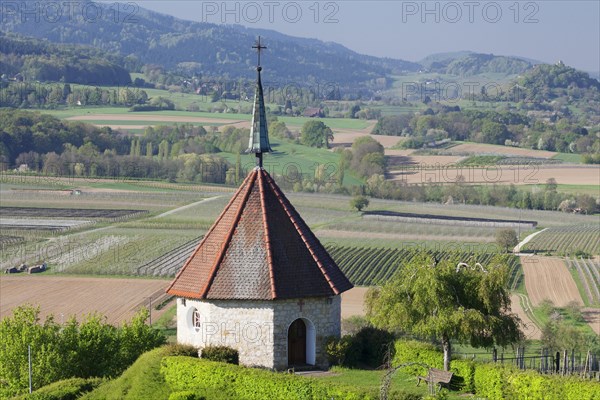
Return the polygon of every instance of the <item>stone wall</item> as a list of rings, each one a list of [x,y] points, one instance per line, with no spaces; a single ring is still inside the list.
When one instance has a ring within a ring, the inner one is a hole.
[[[328,298],[312,298],[269,301],[237,300],[217,300],[203,301],[178,298],[177,303],[177,339],[179,343],[193,345],[200,348],[210,345],[223,345],[235,348],[239,351],[240,363],[250,366],[260,366],[282,370],[288,367],[287,338],[288,328],[296,319],[301,318],[306,322],[308,336],[313,336],[307,339],[308,345],[307,360],[322,368],[328,367],[324,346],[328,336],[340,336],[341,296]],[[200,327],[193,327],[193,311],[198,310],[200,317]]]

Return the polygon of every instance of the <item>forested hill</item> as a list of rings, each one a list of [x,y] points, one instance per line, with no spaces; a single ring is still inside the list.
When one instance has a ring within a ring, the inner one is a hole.
[[[136,3],[95,3],[87,9],[102,10],[93,23],[85,19],[81,10],[89,1],[71,3],[80,8],[70,15],[66,13],[58,14],[51,19],[42,17],[36,22],[34,17],[21,19],[19,13],[3,15],[2,30],[47,39],[56,43],[75,43],[89,45],[127,57],[128,66],[139,69],[143,64],[158,64],[172,70],[177,68],[187,73],[236,78],[242,77],[253,78],[255,59],[251,46],[259,34],[265,37],[268,55],[269,76],[278,81],[306,83],[311,81],[330,82],[342,85],[354,84],[380,78],[403,71],[418,71],[421,65],[411,62],[360,55],[338,44],[311,39],[296,38],[272,31],[253,29],[230,25],[220,25],[186,21],[140,8],[133,8]],[[43,9],[45,0],[18,2],[33,10]]]
[[[499,56],[491,54],[484,54],[468,52],[458,52],[456,53],[451,53],[432,55],[421,61],[424,67],[432,72],[461,76],[470,76],[485,73],[500,73],[508,75],[514,75],[521,74],[532,68],[532,63],[521,58],[505,56]]]
[[[48,41],[0,32],[0,75],[5,75],[5,78],[12,78],[19,74],[27,81],[48,81],[100,85],[123,85],[131,83],[129,72],[122,66],[123,62],[122,58],[91,47],[76,45],[53,44]]]

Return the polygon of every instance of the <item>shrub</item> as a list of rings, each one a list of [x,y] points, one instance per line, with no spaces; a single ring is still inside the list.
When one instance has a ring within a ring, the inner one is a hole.
[[[184,357],[167,357],[162,360],[161,372],[169,386],[175,391],[192,391],[198,393],[206,393],[221,392],[232,398],[249,400],[276,399],[294,400],[325,399],[348,400],[371,399],[374,398],[360,391],[338,386],[329,382],[325,383],[313,378],[300,377],[292,374],[276,373],[264,370],[244,367],[234,365]]]
[[[221,362],[238,365],[239,363],[239,354],[237,350],[226,346],[208,346],[203,348],[201,352],[201,358],[212,361]]]
[[[354,341],[360,344],[360,357],[359,362],[369,367],[377,368],[383,365],[388,360],[385,360],[388,351],[391,351],[393,357],[394,349],[393,345],[394,339],[394,335],[386,330],[372,327],[364,327],[354,337]]]
[[[349,353],[348,352],[351,345],[351,336],[346,335],[338,339],[339,338],[331,337],[327,340],[326,348],[326,352],[328,359],[329,365],[338,365],[343,366],[347,365],[346,362],[346,358]]]
[[[187,390],[189,391],[185,391],[175,392],[171,393],[168,400],[203,400],[206,398],[199,395],[192,391]]]
[[[199,349],[191,345],[189,345],[174,343],[176,344],[170,344],[166,346],[166,355],[175,356],[179,356],[198,357]]]
[[[464,391],[473,393],[475,390],[474,373],[475,375],[475,362],[468,360],[453,360],[451,363],[451,371],[455,374],[452,379],[452,385],[458,389]]]
[[[397,365],[414,362],[425,364],[432,368],[443,369],[443,354],[433,345],[413,340],[406,341],[404,340],[398,340],[395,344],[395,354],[393,364]],[[403,370],[410,374],[417,375],[426,375],[429,368],[417,365],[412,365],[404,368]]]

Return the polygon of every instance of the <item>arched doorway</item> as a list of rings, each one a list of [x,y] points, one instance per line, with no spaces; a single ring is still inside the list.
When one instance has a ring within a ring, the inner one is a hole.
[[[316,338],[314,325],[309,319],[300,318],[292,322],[288,329],[288,365],[314,365],[315,363]]]

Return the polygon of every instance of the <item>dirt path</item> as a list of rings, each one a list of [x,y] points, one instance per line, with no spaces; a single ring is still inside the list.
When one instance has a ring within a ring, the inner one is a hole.
[[[189,208],[191,208],[201,204],[213,201],[223,196],[216,196],[205,199],[186,205],[170,210],[158,215],[153,217],[154,218],[160,218],[179,212]]]
[[[520,257],[525,277],[525,286],[533,307],[540,305],[546,299],[551,301],[557,307],[565,307],[569,302],[574,302],[582,306],[584,305],[583,301],[575,283],[563,259],[556,257],[525,257]]]
[[[79,321],[88,313],[97,312],[107,316],[108,323],[117,324],[129,320],[143,304],[147,304],[149,295],[156,299],[163,294],[169,282],[164,280],[107,278],[77,277],[70,277],[42,275],[15,275],[0,277],[0,318],[9,315],[15,307],[27,303],[41,306],[41,320],[51,313],[59,323],[62,318],[65,322],[71,315],[76,315]],[[154,320],[164,313],[168,306],[159,311],[153,309],[152,316]]]
[[[528,316],[531,311],[527,305],[523,306],[521,303],[525,304],[529,304],[527,297],[523,295],[517,294],[512,294],[510,298],[511,298],[511,311],[517,314],[523,323],[522,331],[527,339],[541,339],[541,331],[537,324]]]
[[[545,228],[537,232],[535,232],[529,235],[522,241],[516,246],[514,247],[513,252],[514,253],[519,253],[522,247],[526,244],[536,236],[544,231],[548,229],[549,228]]]

